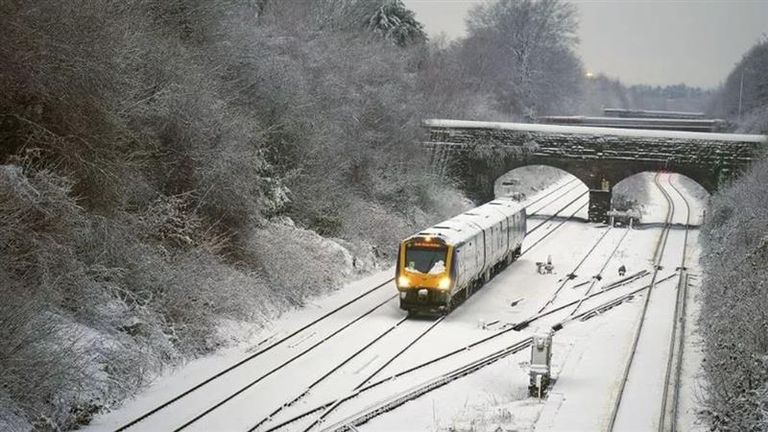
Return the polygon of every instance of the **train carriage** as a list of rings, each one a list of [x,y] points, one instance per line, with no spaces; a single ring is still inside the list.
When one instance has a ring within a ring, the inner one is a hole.
[[[497,199],[431,227],[402,241],[400,245],[396,270],[396,284],[400,294],[400,307],[410,312],[437,314],[446,313],[519,256],[526,229],[526,215],[525,208],[512,199]]]

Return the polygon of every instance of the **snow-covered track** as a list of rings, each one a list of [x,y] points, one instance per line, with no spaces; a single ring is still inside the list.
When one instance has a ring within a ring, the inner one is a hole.
[[[574,203],[589,193],[589,191],[587,190],[572,200],[563,207],[553,214],[547,217],[527,232],[526,234],[529,234],[537,230],[542,226],[558,217],[563,211],[569,207]],[[571,220],[575,215],[575,213],[568,217],[564,220]],[[578,185],[572,189],[568,190],[564,195],[570,192],[575,189]],[[528,215],[529,217],[534,215],[538,213],[533,213]],[[552,203],[545,205],[545,207],[551,204]],[[582,208],[584,207],[580,207],[579,210]]]
[[[284,409],[293,405],[310,392],[315,387],[335,372],[344,366],[356,357],[406,322],[409,317],[407,316],[401,319],[344,360],[332,368],[322,376],[309,385],[302,393],[287,403],[280,406],[248,430],[250,432],[254,431],[267,423]],[[396,352],[381,366],[360,382],[354,390],[358,389],[367,383],[383,369],[390,364],[405,352],[410,347],[421,339],[443,320],[446,315],[440,317],[428,325],[413,338],[404,348]],[[321,419],[330,414],[330,410],[326,410],[321,416]],[[328,407],[333,408],[329,405],[322,408]]]
[[[548,307],[553,304],[562,290],[571,280],[578,270],[586,261],[605,238],[612,228],[608,227],[587,252],[568,274],[564,277],[562,282],[553,293],[549,299],[538,311],[539,314]],[[610,256],[607,260],[610,261]]]
[[[677,417],[679,400],[680,378],[682,366],[684,347],[686,300],[687,296],[688,278],[686,270],[686,257],[691,214],[690,205],[681,192],[670,180],[669,184],[685,203],[686,209],[686,220],[682,254],[679,268],[681,273],[678,283],[676,301],[674,313],[672,334],[670,338],[669,355],[666,369],[664,386],[658,426],[658,430],[675,432],[677,428]]]
[[[176,432],[183,430],[228,402],[268,377],[277,372],[326,342],[343,331],[369,315],[387,303],[395,299],[398,295],[393,295],[386,299],[342,326],[332,333],[313,344],[267,372],[254,379],[247,384],[236,391],[200,413],[174,430]]]
[[[567,222],[575,217],[582,210],[588,206],[588,202],[576,208],[573,212],[558,223],[554,228],[550,230],[541,237],[534,241],[534,242],[521,252],[521,256],[527,253],[557,230],[557,229],[561,227]],[[556,217],[554,216],[550,216],[543,222],[535,227],[531,230],[527,231],[526,235],[530,234],[536,229],[540,226],[550,221]],[[574,200],[564,207],[563,210],[571,205],[577,201]]]
[[[503,348],[465,364],[425,382],[388,398],[370,405],[364,409],[342,420],[322,429],[323,432],[354,431],[355,426],[360,425],[405,403],[415,399],[438,388],[490,365],[503,358],[521,351],[529,347],[532,341],[532,337],[525,337]],[[624,294],[600,304],[571,317],[568,321],[583,320],[595,315],[606,311],[651,288],[650,284]],[[316,408],[312,412],[328,407],[340,404],[358,395],[357,393],[348,395],[336,401],[330,402]],[[574,301],[567,304],[546,312],[531,319],[530,322],[547,316],[571,306],[578,301]],[[597,297],[617,288],[622,285],[616,285],[611,288],[591,294],[590,298]],[[556,333],[563,328],[562,322],[551,326]],[[304,430],[306,432],[321,423],[317,421]],[[385,381],[410,373],[409,369]],[[662,278],[666,280],[673,278],[675,273]],[[309,411],[303,415],[310,415]],[[496,337],[501,334],[491,336]]]
[[[572,311],[570,315],[575,315],[583,303],[588,297],[594,287],[602,278],[602,273],[603,273],[630,232],[630,229],[627,229],[605,260],[602,266],[599,270],[597,274],[593,277],[589,285],[582,298],[576,305]]]
[[[618,390],[612,405],[607,427],[607,431],[622,430],[629,428],[643,428],[634,417],[639,414],[631,412],[638,402],[629,403],[633,398],[643,400],[644,404],[652,404],[653,400],[647,400],[653,393],[653,380],[649,378],[640,386],[635,382],[633,391],[627,390],[630,375],[637,363],[636,358],[644,328],[648,326],[649,307],[654,290],[663,280],[657,279],[665,255],[676,209],[675,201],[670,193],[660,182],[661,174],[657,174],[653,180],[667,202],[667,210],[664,227],[654,251],[653,260],[654,269],[650,287],[646,295],[620,381]],[[674,307],[670,325],[670,342],[664,358],[666,364],[657,423],[654,425],[659,431],[674,430],[679,379],[679,374],[683,346],[682,333],[678,328],[678,323],[681,319],[681,312],[684,308],[685,296],[681,285],[685,279],[685,261],[690,221],[690,205],[681,192],[668,180],[670,187],[674,189],[686,206],[686,220],[684,234],[682,241],[682,257],[677,271],[678,281]],[[649,352],[660,350],[649,345],[643,347],[646,357]],[[637,387],[643,387],[647,394],[638,393]]]
[[[439,363],[472,350],[499,338],[506,334],[518,332],[533,323],[567,309],[583,299],[579,299],[567,303],[530,317],[517,325],[511,325],[489,336],[480,339],[465,346],[383,378],[368,385],[356,387],[352,392],[332,401],[327,401],[265,430],[264,432],[272,432],[280,430],[298,421],[323,410],[324,415],[312,422],[312,426],[303,430],[309,430],[318,425],[334,409],[352,399],[369,392],[385,384],[412,374]],[[595,315],[606,311],[650,288],[649,284],[608,300],[573,316],[562,314],[563,320],[556,319],[549,321],[544,325],[550,325],[557,332],[570,322],[587,319]],[[512,354],[519,351],[509,349],[519,343],[529,341],[529,336],[515,343],[479,360],[472,360],[471,364],[494,357],[493,361],[482,363],[488,365],[506,355]],[[630,277],[628,282],[622,280],[603,286],[601,290],[589,295],[587,300],[603,296],[636,280]],[[671,274],[664,277],[657,282],[666,281],[677,275]],[[417,394],[412,395],[411,400],[427,392],[422,391]],[[430,392],[440,386],[429,388]],[[386,412],[377,410],[377,415]],[[466,375],[466,373],[455,377],[453,379]],[[443,383],[447,385],[452,379]],[[464,369],[465,365],[458,369]]]
[[[521,351],[531,345],[532,338],[528,337],[506,348],[484,357],[431,380],[426,383],[418,385],[381,403],[375,404],[366,410],[329,427],[323,429],[323,431],[352,431],[355,426],[364,423],[377,416],[392,410],[404,404],[451,382],[481,369],[507,356]],[[305,432],[318,424],[313,423]]]
[[[173,421],[174,413],[187,410],[187,405],[195,405],[191,402],[184,402],[188,396],[195,394],[194,399],[200,399],[209,387],[215,383],[216,393],[220,395],[218,402],[194,415],[190,420],[179,419],[178,423],[185,423],[175,429],[171,425],[169,430],[180,430],[185,429],[263,380],[281,370],[300,357],[324,343],[335,335],[351,326],[363,317],[392,299],[391,297],[355,319],[333,330],[329,329],[330,335],[315,343],[306,350],[288,359],[265,373],[253,378],[246,378],[245,385],[233,386],[227,382],[238,382],[230,378],[224,378],[234,371],[239,371],[250,364],[256,359],[281,346],[296,340],[303,335],[309,335],[298,342],[313,341],[321,337],[315,335],[315,328],[326,321],[330,322],[329,317],[353,305],[357,304],[356,308],[369,307],[359,303],[373,293],[390,285],[393,279],[391,278],[359,294],[355,297],[275,341],[270,342],[266,346],[238,361],[170,399],[158,405],[116,429],[120,431],[132,428],[141,422],[150,421],[149,427],[156,423],[155,416],[161,416],[159,424],[177,423]],[[543,206],[537,206],[539,211],[557,202],[577,187],[572,184],[579,181],[574,178],[563,181],[525,204],[527,208],[546,201]],[[574,200],[558,210],[555,214],[559,214],[573,204]],[[419,336],[406,345],[404,352],[422,336]],[[362,386],[375,377],[379,370],[358,386]],[[286,406],[291,406],[291,401],[276,409],[277,413]],[[230,386],[231,390],[227,392],[225,386]],[[183,408],[179,409],[177,405],[183,403]],[[547,199],[557,195],[553,201]],[[240,371],[236,375],[245,375]],[[328,327],[323,323],[322,328]],[[271,353],[268,357],[275,357]],[[287,348],[281,347],[281,351]]]
[[[230,372],[240,367],[284,343],[295,336],[351,305],[364,298],[370,294],[390,284],[394,279],[392,278],[365,291],[359,295],[299,328],[262,349],[248,356],[236,363],[220,371],[194,386],[122,426],[116,429],[117,432],[125,430],[148,418],[194,392]]]
[[[527,216],[531,216],[539,214],[543,209],[556,202],[564,196],[577,188],[582,185],[577,184],[569,188],[559,195],[546,203],[542,205],[535,210],[531,209],[531,211]],[[577,179],[573,179],[559,187],[548,194],[528,204],[527,207],[529,208],[543,199],[548,197],[556,192],[577,181]]]

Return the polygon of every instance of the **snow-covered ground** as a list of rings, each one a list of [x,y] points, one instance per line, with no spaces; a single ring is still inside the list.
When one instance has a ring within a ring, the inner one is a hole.
[[[382,283],[382,287],[185,397],[134,426],[132,430],[173,430],[186,425],[185,430],[247,431],[255,427],[263,432],[297,415],[348,396],[363,383],[373,383],[455,350],[454,355],[365,391],[329,409],[320,409],[280,430],[306,430],[324,411],[327,418],[313,429],[326,428],[411,388],[530,336],[535,331],[562,322],[565,327],[555,335],[553,366],[556,381],[547,400],[538,400],[527,397],[529,350],[524,350],[403,405],[358,427],[366,431],[482,430],[599,430],[606,422],[644,299],[643,293],[587,321],[569,320],[576,304],[539,319],[522,331],[502,331],[543,311],[583,299],[578,311],[584,311],[649,284],[650,276],[603,293],[600,288],[618,279],[617,268],[624,263],[629,274],[651,269],[652,253],[661,231],[660,225],[628,231],[580,221],[544,220],[572,201],[559,215],[586,218],[586,187],[567,178],[529,200],[529,231],[521,257],[441,322],[428,319],[408,319],[397,305],[391,271],[375,274],[283,317],[273,327],[257,334],[252,342],[194,362],[157,380],[146,392],[114,412],[98,417],[87,430],[113,430],[218,372],[267,347],[306,324]],[[694,278],[689,301],[680,409],[682,430],[690,430],[695,421],[699,353],[695,334],[696,294]],[[656,357],[663,357],[670,338],[663,328],[648,332],[648,373],[656,371]],[[669,298],[674,299],[675,279],[659,284],[652,293],[653,309],[662,322]],[[673,274],[681,252],[680,230],[672,230],[660,278]],[[689,237],[688,266],[697,275],[698,242],[695,232]],[[538,274],[535,263],[551,257],[556,270],[551,274]],[[663,204],[648,208],[662,222],[665,208]],[[392,358],[429,327],[430,331],[396,358]],[[467,349],[468,345],[495,334],[495,338]],[[211,413],[189,423],[207,409]],[[586,294],[602,293],[587,300]]]

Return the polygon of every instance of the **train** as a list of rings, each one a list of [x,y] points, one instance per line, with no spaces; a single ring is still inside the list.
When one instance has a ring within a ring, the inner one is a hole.
[[[521,248],[526,232],[526,209],[518,202],[509,198],[501,198],[472,209],[422,231],[401,241],[398,251],[395,280],[399,294],[400,308],[414,314],[447,314],[497,273],[521,256]]]

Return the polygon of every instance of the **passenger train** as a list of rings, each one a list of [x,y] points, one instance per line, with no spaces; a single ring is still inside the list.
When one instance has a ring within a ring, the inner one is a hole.
[[[498,272],[520,256],[522,242],[526,232],[526,212],[524,207],[512,199],[497,199],[440,223],[404,240],[400,244],[396,269],[396,283],[399,294],[401,309],[416,313],[443,314],[447,313]]]

